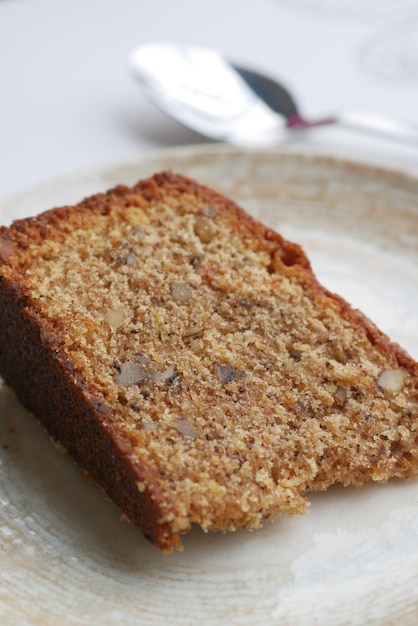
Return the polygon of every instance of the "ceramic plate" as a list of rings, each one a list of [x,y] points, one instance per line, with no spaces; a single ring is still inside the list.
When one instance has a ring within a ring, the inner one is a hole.
[[[397,481],[358,489],[336,487],[312,497],[310,514],[296,519],[281,518],[252,533],[210,535],[195,529],[184,538],[185,552],[166,556],[147,543],[137,529],[120,521],[120,512],[91,484],[87,484],[73,461],[56,450],[35,420],[24,411],[10,391],[0,388],[0,623],[5,626],[135,625],[224,626],[264,625],[415,625],[418,619],[418,482]],[[367,166],[319,157],[276,152],[245,152],[214,147],[203,149],[192,148],[156,154],[139,161],[76,174],[45,184],[0,205],[0,223],[32,214],[56,205],[75,201],[92,192],[101,191],[118,182],[131,183],[155,171],[169,168],[211,184],[244,205],[251,213],[305,247],[322,282],[360,308],[418,359],[418,179]]]

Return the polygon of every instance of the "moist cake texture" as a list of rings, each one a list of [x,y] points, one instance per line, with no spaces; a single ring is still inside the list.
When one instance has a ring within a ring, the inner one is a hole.
[[[260,224],[225,197],[183,177],[164,172],[131,188],[121,186],[71,207],[59,208],[0,230],[0,372],[24,404],[155,545],[168,552],[180,543],[179,536],[195,522],[205,530],[253,529],[282,513],[303,514],[309,505],[305,492],[325,489],[333,483],[361,486],[365,481],[417,476],[418,364],[357,311],[319,285],[301,248]]]

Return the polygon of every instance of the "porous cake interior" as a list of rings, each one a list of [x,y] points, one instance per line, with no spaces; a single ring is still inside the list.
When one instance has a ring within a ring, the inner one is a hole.
[[[411,459],[417,452],[410,406],[417,402],[410,374],[370,342],[365,330],[342,316],[339,302],[309,285],[292,263],[272,264],[273,244],[230,220],[226,206],[189,193],[149,200],[132,193],[110,196],[102,214],[76,210],[60,222],[59,215],[38,240],[30,241],[22,265],[33,303],[53,329],[60,347],[70,358],[76,371],[110,410],[109,420],[133,440],[139,459],[157,475],[160,486],[173,506],[160,521],[171,523],[174,532],[185,530],[195,521],[205,529],[253,528],[280,512],[302,513],[308,504],[303,494],[337,482],[360,485],[369,479],[384,480],[390,476],[411,474]],[[146,483],[137,483],[139,491],[147,489]]]

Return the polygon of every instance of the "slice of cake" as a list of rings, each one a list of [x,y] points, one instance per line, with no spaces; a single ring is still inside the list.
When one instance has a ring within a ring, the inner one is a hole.
[[[418,364],[360,313],[319,284],[302,249],[251,218],[230,200],[185,178],[164,172],[131,188],[120,186],[70,207],[58,208],[0,230],[0,372],[22,402],[155,545],[168,552],[180,543],[179,536],[195,522],[205,530],[228,531],[240,528],[252,529],[283,512],[292,515],[307,511],[307,491],[325,489],[333,483],[359,486],[370,480],[385,481],[391,477],[415,477],[418,472]]]

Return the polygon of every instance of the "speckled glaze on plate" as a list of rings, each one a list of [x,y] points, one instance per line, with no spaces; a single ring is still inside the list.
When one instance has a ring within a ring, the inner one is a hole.
[[[23,410],[10,391],[0,386],[0,624],[26,626],[120,625],[242,626],[251,624],[300,626],[417,624],[418,620],[418,482],[394,481],[386,485],[369,485],[361,489],[333,487],[325,493],[312,496],[310,514],[296,519],[281,518],[256,532],[214,536],[195,529],[184,538],[185,552],[166,557],[146,542],[137,529],[120,521],[120,513],[93,485],[85,482],[81,472],[68,457],[59,453],[34,419]],[[215,146],[172,150],[150,156],[133,163],[76,173],[40,186],[0,204],[0,224],[69,202],[119,183],[128,183],[166,168],[192,176],[226,193],[257,217],[304,246],[322,283],[359,307],[418,359],[418,179],[370,166],[321,157],[281,152],[247,152]]]

